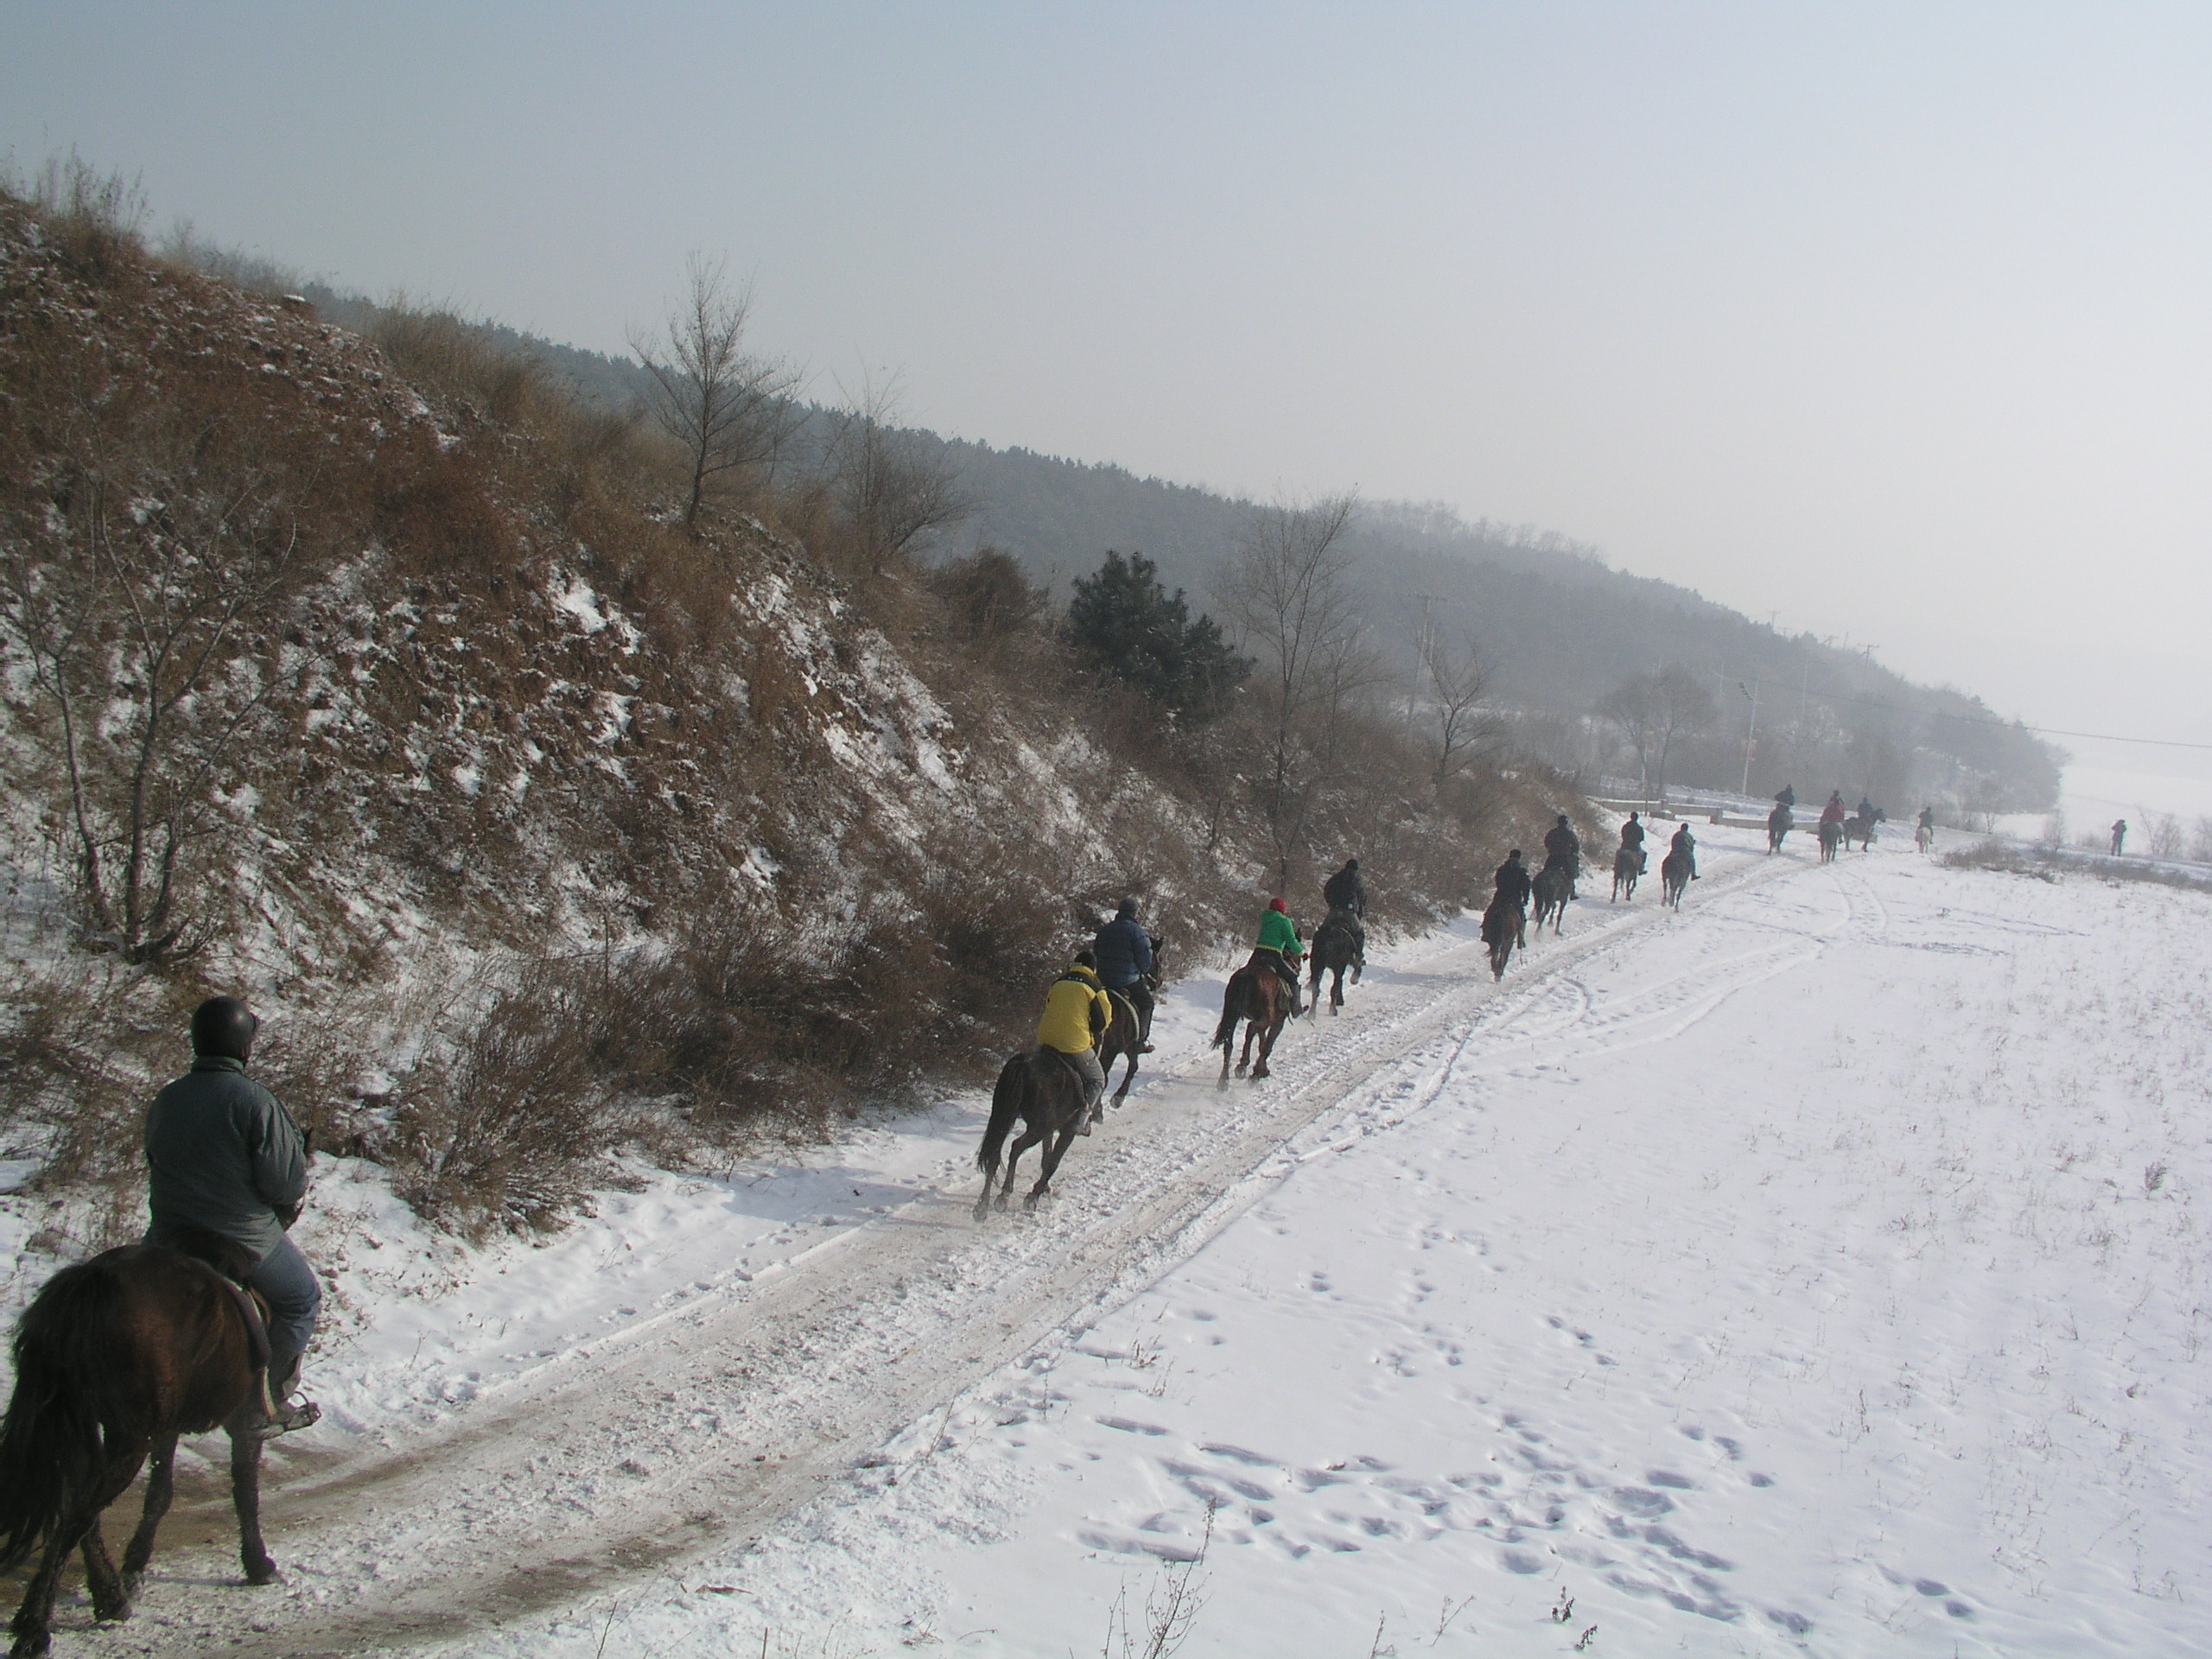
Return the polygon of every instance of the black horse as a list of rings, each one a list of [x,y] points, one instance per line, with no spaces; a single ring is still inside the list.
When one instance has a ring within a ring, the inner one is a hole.
[[[1840,822],[1824,817],[1820,822],[1817,831],[1820,848],[1820,861],[1825,864],[1834,861],[1843,839],[1845,825]]]
[[[1641,849],[1631,849],[1624,845],[1617,850],[1614,861],[1611,903],[1625,899],[1632,901],[1634,891],[1644,868],[1646,855]]]
[[[1870,818],[1855,814],[1847,819],[1842,827],[1842,837],[1846,847],[1856,841],[1862,852],[1870,850],[1876,826],[1886,821],[1885,812],[1877,808]]]
[[[230,1436],[232,1491],[246,1582],[264,1586],[276,1576],[260,1531],[258,1509],[268,1351],[259,1313],[243,1288],[207,1262],[175,1250],[141,1244],[114,1249],[54,1274],[22,1316],[14,1341],[16,1385],[0,1433],[0,1570],[11,1570],[44,1545],[12,1626],[11,1659],[46,1655],[58,1574],[72,1552],[81,1552],[95,1618],[105,1622],[128,1618],[173,1493],[174,1459],[180,1435],[224,1428]],[[129,1486],[150,1453],[152,1465],[140,1522],[126,1548],[119,1575],[108,1553],[99,1517]],[[252,1265],[241,1250],[211,1238],[212,1253],[238,1257],[225,1265],[242,1273]]]
[[[1550,920],[1556,936],[1561,930],[1565,905],[1573,896],[1574,871],[1564,862],[1548,862],[1534,880],[1533,888],[1535,925],[1540,935],[1546,920]]]
[[[1055,1051],[1041,1046],[1012,1056],[1003,1066],[994,1091],[992,1112],[976,1160],[986,1180],[972,1213],[982,1220],[991,1208],[993,1184],[999,1173],[1001,1149],[1018,1118],[1024,1130],[1006,1157],[1004,1179],[995,1199],[999,1209],[1007,1207],[1020,1156],[1030,1147],[1043,1142],[1041,1173],[1024,1202],[1030,1210],[1048,1192],[1050,1181],[1075,1135],[1084,1127],[1086,1107],[1085,1087],[1082,1075]]]
[[[1307,950],[1313,1016],[1319,1018],[1321,1003],[1320,985],[1325,974],[1333,974],[1329,999],[1332,1014],[1340,1014],[1344,1000],[1345,973],[1350,970],[1352,983],[1357,984],[1363,970],[1363,946],[1358,929],[1350,912],[1333,907],[1315,934]]]
[[[1788,805],[1777,803],[1768,817],[1769,855],[1780,852],[1787,836],[1795,827],[1794,815]]]
[[[1098,1058],[1110,1084],[1115,1062],[1126,1058],[1128,1065],[1119,1087],[1113,1091],[1112,1103],[1117,1108],[1125,1103],[1139,1069],[1143,1046],[1143,1021],[1134,1001],[1120,991],[1109,992],[1115,1008],[1115,1018],[1098,1042]],[[1160,961],[1164,947],[1159,939],[1153,938],[1154,969],[1141,979],[1147,992],[1156,995],[1164,976]],[[1103,1116],[1103,1097],[1098,1107],[1094,1107],[1081,1131],[1085,1134]]]
[[[1500,980],[1516,945],[1522,943],[1527,915],[1520,905],[1503,896],[1496,897],[1484,913],[1480,935],[1488,950],[1489,960],[1495,980]]]
[[[1669,851],[1662,864],[1662,902],[1679,911],[1681,898],[1692,876],[1693,859],[1689,853],[1678,849]]]

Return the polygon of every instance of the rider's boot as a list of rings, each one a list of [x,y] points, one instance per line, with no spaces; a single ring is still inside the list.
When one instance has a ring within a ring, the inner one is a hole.
[[[256,1431],[259,1438],[267,1439],[313,1426],[320,1418],[320,1406],[304,1398],[296,1401],[291,1398],[299,1383],[303,1357],[302,1354],[272,1354],[266,1378],[266,1408],[262,1423]]]

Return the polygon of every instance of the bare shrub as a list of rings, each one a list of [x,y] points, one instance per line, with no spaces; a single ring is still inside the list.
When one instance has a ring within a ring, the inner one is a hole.
[[[532,966],[493,995],[482,1019],[452,1048],[426,1055],[402,1077],[395,1091],[389,1137],[378,1152],[393,1166],[401,1196],[432,1218],[465,1231],[547,1226],[570,1206],[626,1129],[621,1117],[612,1111],[591,1063],[592,1034],[604,1014],[591,1002],[587,976],[550,963]]]
[[[253,744],[276,679],[257,658],[256,640],[278,626],[298,581],[308,515],[272,469],[232,441],[224,413],[148,404],[124,395],[89,396],[66,404],[75,417],[53,435],[43,488],[0,503],[0,649],[26,669],[33,728],[64,781],[63,825],[92,937],[135,963],[188,957],[206,942],[218,918],[188,901],[218,825],[217,801],[241,777],[240,750]]]
[[[2188,855],[2192,861],[2212,864],[2212,815],[2196,817],[2191,832]]]
[[[556,397],[537,359],[525,353],[499,348],[481,328],[474,327],[449,311],[418,306],[401,294],[371,309],[368,334],[397,370],[410,380],[474,405],[486,418],[512,426]]]
[[[2166,860],[2180,860],[2187,851],[2189,838],[2187,829],[2178,816],[2170,813],[2152,812],[2145,815],[2145,823],[2146,849],[2152,857]]]
[[[964,642],[996,653],[1011,639],[1034,630],[1050,606],[1050,593],[1028,580],[1017,560],[997,548],[985,547],[941,565],[930,573],[929,584],[942,602],[954,630]]]
[[[876,578],[912,555],[929,537],[969,516],[975,507],[950,461],[895,423],[896,397],[894,389],[869,386],[836,419],[829,458],[830,491],[842,515],[841,527],[852,575]]]
[[[141,234],[149,207],[140,181],[96,168],[73,150],[65,157],[49,156],[29,188],[29,198],[39,213],[45,236],[73,274],[103,287],[137,274],[142,249]],[[2,181],[13,194],[13,181]]]

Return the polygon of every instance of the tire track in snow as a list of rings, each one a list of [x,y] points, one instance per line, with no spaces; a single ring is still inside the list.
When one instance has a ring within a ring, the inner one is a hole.
[[[434,1645],[725,1548],[790,1517],[906,1427],[933,1417],[1042,1340],[1082,1329],[1198,1249],[1296,1164],[1289,1143],[1325,1116],[1373,1110],[1421,1051],[1452,1041],[1451,1055],[1412,1109],[1435,1098],[1456,1065],[1566,988],[1572,1001],[1554,1032],[1605,1029],[1575,967],[1625,946],[1645,927],[1698,922],[1654,906],[1624,911],[1527,957],[1524,976],[1493,985],[1478,943],[1439,954],[1391,996],[1368,999],[1373,1016],[1300,1026],[1271,1086],[1212,1090],[1211,1050],[1147,1077],[1143,1092],[1071,1157],[1057,1200],[1033,1217],[969,1222],[971,1180],[937,1191],[817,1248],[788,1268],[652,1319],[655,1341],[620,1332],[486,1396],[452,1427],[270,1490],[265,1507],[272,1544],[294,1574],[289,1600],[248,1599],[227,1580],[227,1541],[194,1549],[175,1536],[156,1562],[140,1620],[102,1633],[104,1652],[165,1652],[215,1639],[231,1654],[304,1656]],[[1804,873],[1805,867],[1749,855],[1707,879],[1709,900]],[[1643,1016],[1700,1019],[1713,998],[1689,994]],[[1771,946],[1731,960],[1779,972]],[[178,1517],[212,1521],[212,1505]]]

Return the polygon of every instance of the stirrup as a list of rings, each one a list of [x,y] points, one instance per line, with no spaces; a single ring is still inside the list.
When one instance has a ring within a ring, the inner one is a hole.
[[[262,1421],[253,1431],[255,1438],[265,1440],[314,1426],[320,1420],[321,1409],[315,1402],[303,1399],[295,1402],[276,1405],[264,1413]]]

